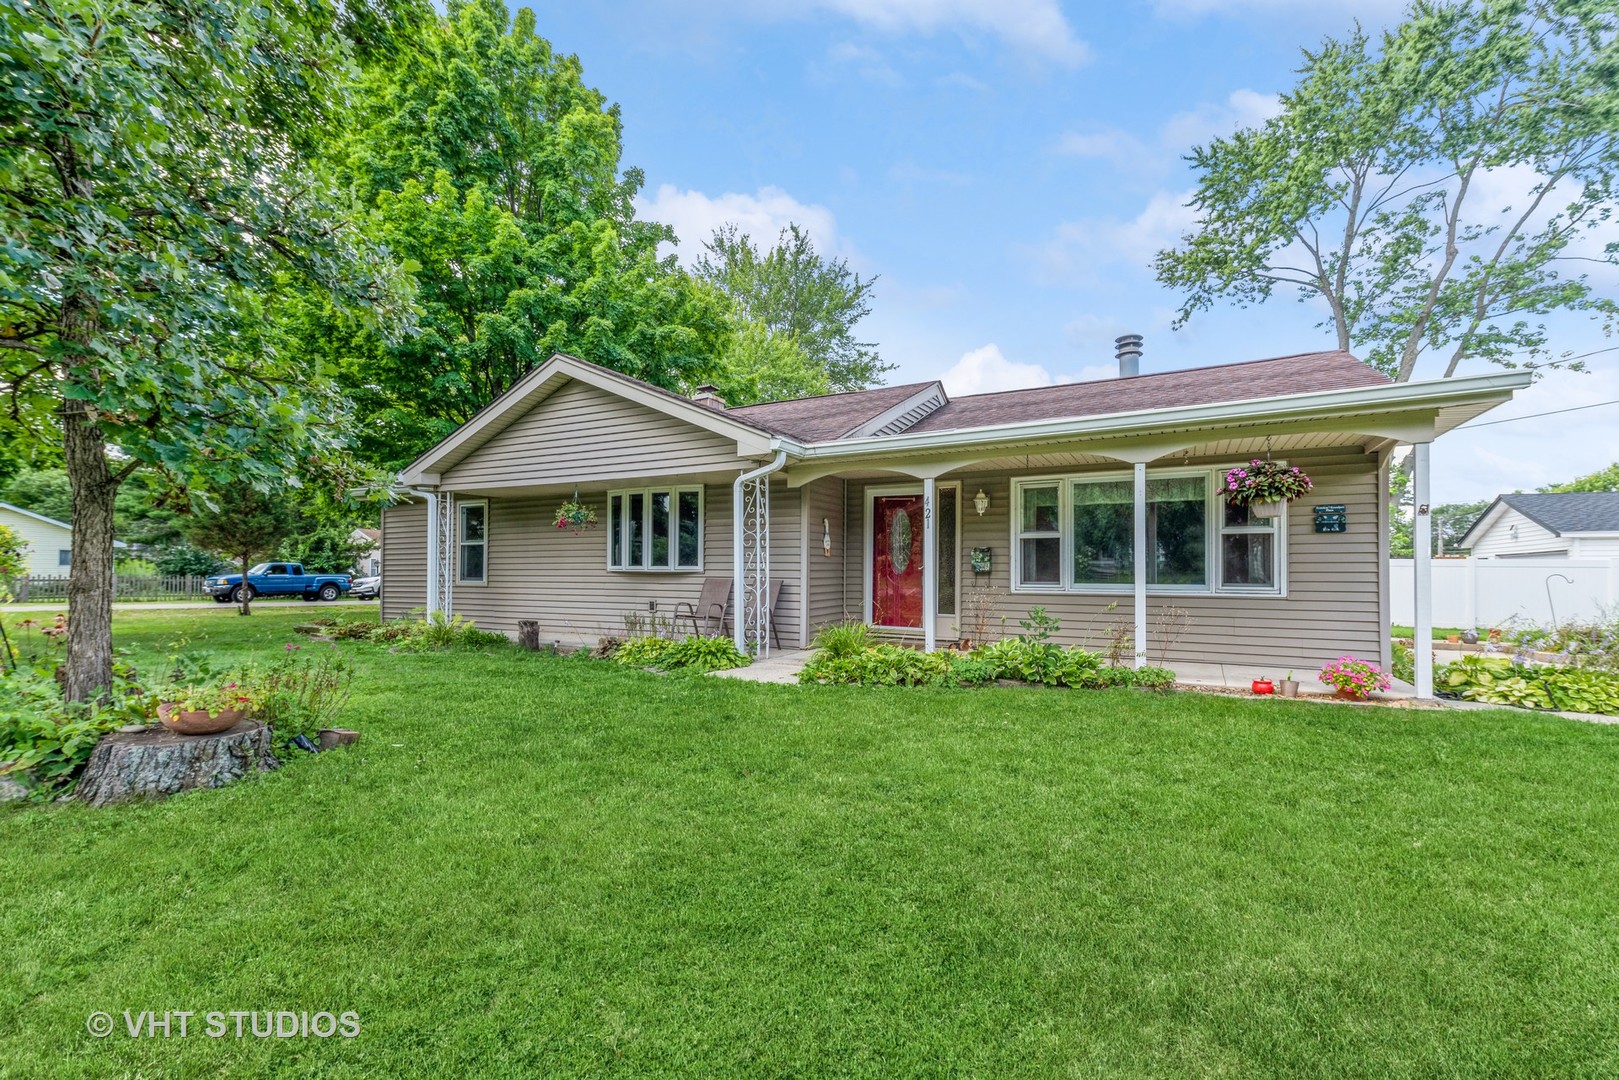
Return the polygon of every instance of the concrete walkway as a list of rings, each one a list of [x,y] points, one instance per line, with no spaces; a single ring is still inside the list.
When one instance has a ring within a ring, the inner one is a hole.
[[[717,671],[709,673],[713,677],[729,678],[762,683],[796,684],[798,675],[813,654],[809,649],[787,649],[773,648],[768,657],[756,660],[746,667]]]
[[[1182,663],[1173,666],[1177,681],[1189,685],[1248,690],[1255,679],[1266,678],[1277,684],[1289,674],[1289,669],[1281,665],[1268,666]],[[1332,696],[1335,690],[1316,679],[1317,671],[1293,669],[1292,676],[1300,683],[1300,695]],[[1395,680],[1390,690],[1380,693],[1379,697],[1385,699],[1415,698],[1415,688],[1401,681]]]

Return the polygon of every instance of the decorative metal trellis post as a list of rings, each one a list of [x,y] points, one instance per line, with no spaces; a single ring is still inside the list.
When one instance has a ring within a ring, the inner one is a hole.
[[[454,496],[447,493],[440,493],[430,511],[435,514],[435,527],[429,543],[436,543],[435,558],[431,560],[428,607],[430,612],[439,610],[446,618],[453,614],[453,584],[456,577],[457,553]]]
[[[769,475],[747,481],[742,485],[743,503],[743,562],[738,584],[743,600],[740,613],[742,635],[750,652],[760,656],[769,656],[769,630],[770,621],[769,598]]]

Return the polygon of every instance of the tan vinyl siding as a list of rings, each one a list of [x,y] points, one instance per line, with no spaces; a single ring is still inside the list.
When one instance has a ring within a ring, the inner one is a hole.
[[[1159,662],[1162,652],[1159,614],[1172,605],[1188,612],[1189,624],[1168,656],[1169,661],[1289,665],[1301,673],[1345,652],[1373,659],[1383,656],[1383,643],[1377,457],[1354,450],[1290,455],[1289,460],[1306,468],[1317,485],[1311,495],[1291,505],[1288,516],[1288,594],[1283,596],[1153,594],[1148,597],[1150,661]],[[971,590],[988,587],[998,593],[997,615],[1005,617],[1005,633],[1013,635],[1032,607],[1042,606],[1062,621],[1061,641],[1105,648],[1110,626],[1134,627],[1132,594],[1010,592],[1011,483],[1016,473],[962,473],[940,481],[961,480],[963,494],[959,576],[963,617]],[[849,482],[851,523],[845,601],[856,618],[864,612],[865,482]],[[1341,534],[1315,534],[1311,507],[1317,503],[1346,503],[1349,530]],[[991,548],[992,573],[975,576],[966,563],[972,547]],[[990,498],[990,510],[980,518],[970,500],[981,487]],[[941,642],[954,639],[953,620],[941,618],[937,627]],[[1002,633],[998,616],[990,637]]]
[[[426,604],[427,547],[427,510],[425,501],[397,504],[385,509],[382,516],[383,590],[381,601],[381,613],[384,620],[403,617]]]
[[[445,474],[442,485],[457,488],[574,483],[581,481],[690,474],[739,467],[736,442],[581,382],[572,382],[553,393]]]
[[[679,602],[696,602],[706,576],[732,577],[732,486],[712,484],[704,486],[703,567],[701,571],[616,571],[607,569],[607,489],[580,490],[579,499],[596,510],[600,525],[580,536],[553,526],[557,497],[490,498],[486,584],[455,583],[451,609],[483,628],[515,635],[519,619],[537,619],[543,639],[576,643],[625,634],[625,614],[671,620]],[[775,621],[784,647],[797,645],[800,596],[800,534],[797,493],[778,480],[771,488],[771,577],[784,579]],[[387,590],[393,589],[395,559],[390,520],[384,532]],[[425,552],[425,529],[415,543]]]
[[[853,545],[859,542],[859,535],[846,529],[842,502],[844,481],[837,478],[825,478],[806,485],[801,489],[806,509],[808,546],[808,616],[807,635],[810,639],[820,628],[846,620],[844,600],[841,593],[845,571],[845,543]],[[823,553],[822,544],[823,521],[829,522],[833,553],[829,557]]]

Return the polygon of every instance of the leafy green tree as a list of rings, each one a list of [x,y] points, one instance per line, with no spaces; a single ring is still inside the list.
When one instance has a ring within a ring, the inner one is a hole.
[[[214,553],[183,542],[163,547],[155,553],[153,561],[159,574],[170,576],[188,576],[201,577],[213,575],[222,571],[228,564]]]
[[[341,365],[364,423],[361,451],[372,460],[399,466],[452,430],[556,351],[567,352],[674,390],[705,382],[732,333],[725,303],[656,252],[671,235],[667,227],[634,219],[633,198],[643,181],[637,169],[621,170],[621,120],[600,92],[583,84],[578,58],[558,55],[536,31],[534,12],[524,9],[511,19],[499,0],[454,1],[411,54],[368,71],[358,96],[358,124],[339,155],[351,184],[369,210],[366,231],[411,265],[420,296],[420,336],[391,344],[342,322],[322,306],[293,313],[297,337],[325,349],[327,358]]]
[[[247,6],[216,0],[132,0],[112,10],[94,0],[0,0],[0,56],[8,84],[0,106],[0,390],[9,406],[0,423],[9,438],[58,447],[73,491],[66,696],[73,701],[98,697],[110,682],[114,507],[119,486],[144,465],[161,468],[184,484],[268,484],[341,445],[343,404],[326,372],[279,348],[263,312],[289,293],[312,284],[346,305],[393,311],[404,293],[393,264],[344,224],[340,197],[313,166],[310,152],[339,121],[353,50],[369,51],[404,14],[387,0],[346,5],[310,0]]]
[[[809,361],[790,334],[774,332],[761,324],[750,323],[741,325],[732,339],[712,379],[727,402],[734,405],[790,399],[831,393],[832,388],[824,370]]]
[[[795,224],[779,233],[775,246],[764,252],[734,225],[722,226],[705,244],[705,253],[694,266],[695,275],[714,284],[731,298],[743,323],[759,325],[777,337],[784,336],[802,353],[809,367],[819,372],[830,390],[839,392],[863,389],[876,384],[893,365],[883,365],[874,343],[857,341],[854,327],[871,312],[870,300],[876,278],[863,279],[848,267],[846,259],[828,259],[817,252],[808,233]],[[790,374],[779,381],[791,391],[798,378]],[[767,391],[772,381],[766,378],[762,384]]]
[[[245,579],[249,568],[262,557],[268,556],[296,530],[298,521],[291,502],[284,490],[264,491],[246,484],[235,484],[207,496],[202,506],[186,520],[185,531],[187,538],[198,548],[226,553],[237,563],[244,580],[237,597],[240,615],[251,615],[252,592]]]
[[[1619,163],[1619,89],[1613,48],[1619,19],[1611,5],[1540,0],[1499,3],[1418,1],[1403,23],[1374,41],[1360,29],[1305,53],[1299,80],[1271,121],[1192,149],[1198,226],[1154,262],[1159,280],[1186,293],[1177,326],[1219,301],[1256,305],[1279,291],[1323,303],[1339,349],[1355,349],[1397,381],[1411,380],[1420,359],[1431,356],[1448,378],[1468,359],[1513,366],[1580,366],[1552,349],[1543,317],[1554,312],[1583,312],[1612,326],[1619,305],[1578,270],[1585,263],[1617,262],[1613,245],[1604,252],[1589,238],[1616,210],[1614,182]]]
[[[328,525],[309,531],[300,529],[295,536],[283,542],[277,553],[277,557],[302,563],[307,572],[329,574],[347,573],[353,570],[360,556],[374,546],[369,540],[359,541],[354,539],[352,529],[332,525]]]
[[[1619,492],[1619,462],[1605,468],[1564,483],[1552,485],[1538,489],[1543,492]]]

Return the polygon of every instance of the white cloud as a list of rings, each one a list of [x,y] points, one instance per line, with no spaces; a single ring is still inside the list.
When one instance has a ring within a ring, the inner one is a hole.
[[[691,264],[703,253],[703,245],[719,227],[731,222],[763,248],[773,245],[779,232],[794,223],[807,230],[819,252],[844,257],[849,254],[838,231],[833,211],[822,205],[802,202],[780,188],[766,185],[753,194],[729,193],[713,196],[694,190],[683,190],[665,183],[649,198],[638,195],[636,203],[638,216],[672,226],[680,242],[677,251],[682,262]]]
[[[887,61],[881,52],[871,47],[850,42],[842,42],[831,47],[827,54],[829,62],[841,68],[851,68],[863,79],[889,86],[901,86],[905,80]]]
[[[1239,129],[1257,126],[1280,113],[1282,104],[1277,96],[1244,88],[1233,91],[1223,103],[1202,103],[1193,109],[1172,116],[1160,130],[1160,142],[1165,146],[1183,152],[1214,137],[1228,135]]]
[[[1160,16],[1173,18],[1209,15],[1292,15],[1307,14],[1315,16],[1342,13],[1358,18],[1364,23],[1370,23],[1381,17],[1399,17],[1405,9],[1409,0],[1319,0],[1313,5],[1299,5],[1296,0],[1155,0],[1153,7]]]
[[[1208,102],[1169,117],[1151,139],[1143,139],[1129,132],[1114,128],[1091,131],[1070,131],[1059,136],[1053,149],[1061,155],[1104,160],[1122,169],[1162,171],[1172,165],[1193,146],[1205,143],[1214,137],[1228,135],[1240,128],[1256,126],[1277,115],[1281,107],[1279,97],[1244,88],[1232,92],[1224,102]]]
[[[1003,355],[997,344],[990,343],[965,354],[949,369],[940,376],[947,393],[956,396],[1053,385],[1058,380],[1042,365],[1011,361]]]
[[[890,33],[918,32],[931,33],[946,29],[994,34],[1016,49],[1073,67],[1089,58],[1089,49],[1077,36],[1056,0],[816,0],[815,6],[850,18],[861,24]]]
[[[1619,405],[1605,404],[1619,399],[1619,373],[1610,366],[1583,373],[1552,371],[1509,403],[1480,417],[1476,426],[1465,426],[1436,442],[1433,454],[1434,495],[1437,502],[1471,501],[1517,490],[1531,491],[1540,486],[1563,481],[1601,469],[1614,461],[1617,451],[1612,434],[1619,422]],[[1600,348],[1602,339],[1593,336],[1582,339]],[[1508,424],[1491,422],[1520,416]],[[1472,373],[1495,369],[1478,367]]]
[[[1135,218],[1126,220],[1115,217],[1089,218],[1060,223],[1050,239],[1032,252],[1038,270],[1047,279],[1061,281],[1094,281],[1104,268],[1126,266],[1141,270],[1147,268],[1159,249],[1173,245],[1196,224],[1195,211],[1187,205],[1193,193],[1158,191]]]

